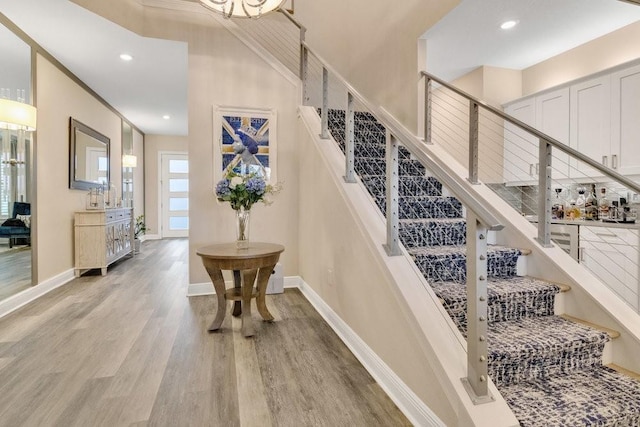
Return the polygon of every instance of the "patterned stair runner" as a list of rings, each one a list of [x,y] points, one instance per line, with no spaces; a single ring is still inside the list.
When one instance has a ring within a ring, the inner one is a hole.
[[[609,339],[607,334],[554,315],[554,298],[561,291],[557,285],[529,277],[517,277],[516,261],[522,255],[520,250],[498,246],[488,246],[489,374],[523,426],[640,426],[640,382],[601,365],[604,345]],[[400,239],[462,333],[466,334],[466,224],[460,202],[453,197],[443,196],[442,185],[437,179],[427,176],[425,168],[411,156],[403,146],[399,148],[399,193]],[[357,112],[355,116],[355,170],[382,212],[386,211],[385,198],[385,130],[370,114]],[[329,110],[329,125],[332,136],[344,152],[344,111]]]

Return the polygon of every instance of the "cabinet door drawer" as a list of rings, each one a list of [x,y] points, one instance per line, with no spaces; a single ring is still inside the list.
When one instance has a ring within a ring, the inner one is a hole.
[[[582,226],[580,230],[580,238],[581,242],[605,243],[619,245],[629,245],[637,247],[638,245],[638,234],[636,230],[632,230],[619,228],[595,227]]]

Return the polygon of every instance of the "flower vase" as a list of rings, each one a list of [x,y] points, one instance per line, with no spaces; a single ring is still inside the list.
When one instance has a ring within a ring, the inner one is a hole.
[[[236,211],[236,243],[238,249],[247,249],[249,246],[250,215],[250,209],[246,209],[242,207]]]

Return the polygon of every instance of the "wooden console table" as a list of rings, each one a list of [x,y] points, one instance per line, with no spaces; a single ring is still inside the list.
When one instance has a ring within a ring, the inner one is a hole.
[[[255,297],[258,311],[265,321],[274,321],[266,306],[265,297],[267,284],[273,270],[279,259],[280,253],[284,252],[284,246],[278,244],[254,242],[250,242],[249,247],[245,249],[238,249],[235,243],[217,244],[199,248],[196,253],[201,257],[204,265],[213,283],[217,297],[218,303],[216,316],[208,331],[214,331],[219,329],[224,319],[226,312],[226,300],[234,300],[233,316],[242,316],[242,335],[247,337],[255,335],[251,319],[251,299]],[[234,274],[234,287],[226,290],[222,270],[232,270]],[[257,277],[256,288],[253,287]]]

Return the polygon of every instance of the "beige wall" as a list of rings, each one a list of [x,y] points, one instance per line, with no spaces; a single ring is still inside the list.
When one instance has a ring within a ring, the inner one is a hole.
[[[412,131],[417,131],[417,108],[418,56],[417,52],[418,38],[429,28],[458,4],[460,0],[407,0],[396,2],[391,6],[386,2],[374,2],[363,0],[325,0],[300,2],[296,4],[295,16],[304,25],[308,26],[306,38],[311,47],[315,50],[359,91],[377,105],[383,106]]]
[[[279,73],[208,15],[149,8],[145,16],[145,36],[157,37],[185,41],[189,43],[189,125],[188,148],[190,164],[190,226],[189,245],[190,283],[208,283],[210,280],[195,252],[197,248],[216,242],[235,240],[235,215],[229,205],[218,203],[214,194],[213,158],[214,154],[213,127],[213,109],[215,105],[252,108],[275,109],[277,116],[277,131],[270,136],[277,141],[278,168],[277,173],[278,180],[283,182],[284,188],[271,206],[253,205],[251,220],[251,240],[279,242],[287,248],[281,258],[285,276],[298,275],[297,225],[298,221],[298,146],[295,123],[299,99],[299,87]],[[146,175],[147,213],[152,220],[153,209],[149,202],[157,187],[150,177]],[[145,152],[147,160],[151,156]]]
[[[523,90],[521,96],[527,96],[552,87],[631,61],[640,57],[640,22],[636,22],[616,31],[587,43],[528,68],[522,71]]]
[[[144,206],[145,222],[148,229],[146,234],[153,235],[157,235],[160,233],[159,220],[159,182],[160,177],[159,164],[159,152],[171,152],[188,154],[188,137],[180,136],[146,135],[144,147],[144,181],[145,185],[144,190]],[[135,211],[138,215],[142,212]]]
[[[77,210],[84,210],[86,191],[69,189],[69,117],[73,117],[110,138],[111,145],[110,150],[111,180],[119,190],[121,186],[121,119],[42,56],[37,56],[37,97],[38,119],[37,144],[35,151],[37,162],[36,170],[38,235],[36,248],[38,263],[37,277],[40,283],[74,267],[73,249],[73,213]]]
[[[434,90],[433,125],[434,141],[440,144],[461,164],[467,166],[469,162],[468,118],[469,114],[469,101],[445,88],[441,88]],[[472,96],[500,110],[502,103],[520,96],[521,92],[521,71],[494,67],[482,66],[452,82],[453,85]],[[479,179],[486,183],[501,183],[503,179],[503,122],[499,117],[481,108],[480,112],[479,133]]]

